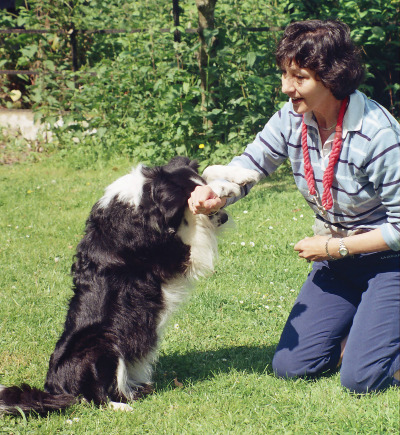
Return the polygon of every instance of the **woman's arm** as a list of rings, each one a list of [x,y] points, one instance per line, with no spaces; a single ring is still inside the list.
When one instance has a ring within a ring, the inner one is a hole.
[[[322,261],[331,259],[326,252],[327,247],[330,256],[336,259],[342,258],[339,252],[339,244],[340,238],[331,238],[328,236],[318,236],[308,237],[300,241],[295,245],[294,250],[299,252],[299,257],[311,261]],[[391,249],[386,243],[379,228],[377,229],[364,233],[343,238],[344,243],[349,252],[349,255],[385,251]]]

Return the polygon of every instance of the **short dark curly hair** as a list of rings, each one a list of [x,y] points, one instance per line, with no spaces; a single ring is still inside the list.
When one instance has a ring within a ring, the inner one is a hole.
[[[317,76],[338,100],[342,100],[357,89],[364,77],[364,69],[361,63],[360,53],[350,37],[350,29],[345,23],[334,20],[308,20],[304,21],[294,22],[287,26],[276,50],[276,61],[279,68],[283,69],[293,61],[301,68],[308,68],[315,72]]]

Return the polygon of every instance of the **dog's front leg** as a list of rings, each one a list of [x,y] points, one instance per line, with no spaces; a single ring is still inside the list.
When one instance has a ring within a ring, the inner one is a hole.
[[[249,183],[254,184],[260,180],[262,176],[261,174],[254,170],[232,166],[214,165],[206,168],[203,174],[203,177],[214,192],[220,197],[231,197],[240,196],[241,192],[241,186]]]

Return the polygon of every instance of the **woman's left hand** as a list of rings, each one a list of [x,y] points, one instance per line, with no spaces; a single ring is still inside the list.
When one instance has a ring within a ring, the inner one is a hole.
[[[327,255],[325,250],[326,242],[330,237],[324,236],[316,235],[312,237],[307,237],[298,242],[294,247],[294,250],[299,252],[298,256],[305,259],[310,262],[310,261],[314,261],[318,262],[330,259]],[[329,251],[332,256],[335,257],[335,250],[333,249]]]

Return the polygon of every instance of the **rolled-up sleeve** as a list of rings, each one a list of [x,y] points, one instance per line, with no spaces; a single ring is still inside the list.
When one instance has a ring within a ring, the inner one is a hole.
[[[391,249],[396,251],[400,250],[400,137],[399,133],[396,129],[386,128],[379,131],[372,140],[366,163],[364,169],[369,179],[373,184],[376,192],[379,196],[383,204],[386,209],[387,221],[379,227],[386,243]]]

